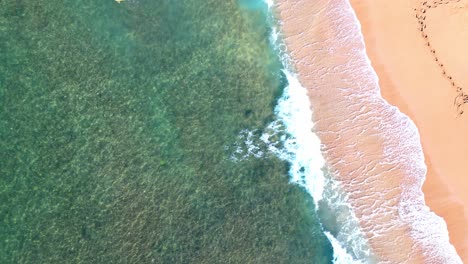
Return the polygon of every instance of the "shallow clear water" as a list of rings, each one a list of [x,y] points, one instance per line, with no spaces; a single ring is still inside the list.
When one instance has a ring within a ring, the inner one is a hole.
[[[252,156],[239,160],[231,159],[242,130],[255,131],[259,135],[274,118],[274,106],[286,83],[278,56],[269,44],[270,28],[266,22],[266,13],[261,4],[245,1],[184,0],[170,1],[128,0],[120,4],[111,0],[90,2],[77,0],[23,1],[6,0],[0,3],[0,263],[328,263],[332,260],[331,246],[322,231],[314,211],[314,203],[302,188],[288,183],[288,164],[267,151],[261,158]]]

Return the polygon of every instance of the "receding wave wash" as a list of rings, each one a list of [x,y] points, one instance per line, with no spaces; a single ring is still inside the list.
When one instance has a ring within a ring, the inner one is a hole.
[[[334,179],[337,180],[347,197],[346,201],[359,221],[360,228],[370,247],[356,247],[356,240],[342,234],[348,234],[346,225],[339,226],[346,231],[330,232],[333,246],[338,243],[350,253],[366,263],[463,263],[450,241],[446,223],[426,206],[423,193],[421,189],[427,171],[418,130],[414,122],[397,108],[391,105],[382,98],[378,78],[367,55],[360,24],[348,0],[299,0],[295,1],[281,0],[278,4],[279,15],[283,22],[282,27],[287,45],[293,59],[302,83],[307,88],[312,106],[319,110],[314,112],[315,130],[323,145],[323,152]],[[339,204],[335,204],[338,214],[337,219],[349,221],[348,213],[342,213]],[[346,260],[339,263],[351,263]],[[361,249],[369,250],[369,254]]]
[[[259,137],[275,118],[274,107],[287,82],[278,56],[269,42],[271,27],[267,22],[266,5],[252,1],[184,0],[127,0],[120,3],[110,0],[101,1],[51,0],[24,1],[2,0],[0,7],[0,263],[331,263],[333,252],[316,216],[314,202],[303,188],[289,183],[289,165],[262,145],[265,155],[232,159],[242,131],[255,131]]]

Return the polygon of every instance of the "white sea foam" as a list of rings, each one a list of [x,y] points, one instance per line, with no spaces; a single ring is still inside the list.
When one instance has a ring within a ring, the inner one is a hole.
[[[340,229],[335,233],[336,239],[330,232],[324,231],[334,250],[334,263],[340,264],[345,263],[349,264],[372,263],[373,256],[359,227],[358,221],[347,201],[347,197],[341,190],[338,183],[324,174],[325,162],[320,150],[321,143],[316,135],[312,132],[311,111],[305,90],[291,72],[284,70],[289,82],[282,95],[275,110],[278,119],[268,125],[266,131],[259,137],[254,136],[257,131],[241,130],[235,149],[231,155],[231,160],[240,161],[249,157],[262,158],[269,152],[286,161],[291,165],[289,173],[291,183],[297,184],[305,188],[312,197],[316,206],[316,212],[321,211],[332,219],[333,224],[322,224],[333,229]],[[279,138],[280,144],[271,138]],[[261,151],[266,148],[268,152]]]
[[[374,189],[382,179],[378,171],[373,171],[376,165],[388,169],[386,176],[391,176],[393,169],[404,172],[405,177],[398,188],[402,193],[397,197],[388,199],[384,194],[368,192],[373,197],[361,197],[361,199],[373,201],[372,208],[359,208],[367,225],[367,233],[375,237],[388,236],[397,225],[403,229],[409,227],[410,235],[417,242],[414,247],[400,249],[412,255],[402,255],[401,263],[405,262],[404,258],[414,257],[416,247],[424,250],[427,263],[462,263],[453,246],[449,243],[447,226],[443,219],[431,212],[424,202],[424,195],[421,190],[426,171],[418,130],[414,123],[395,107],[390,105],[381,97],[377,77],[367,56],[359,22],[348,0],[331,0],[327,1],[317,1],[317,8],[321,11],[316,16],[322,19],[315,24],[330,27],[330,34],[323,34],[320,40],[304,47],[309,57],[332,56],[341,50],[340,63],[319,65],[305,61],[304,64],[312,65],[310,74],[323,74],[314,81],[318,87],[308,87],[317,90],[323,85],[329,85],[328,81],[335,79],[344,78],[340,84],[347,88],[340,89],[330,86],[345,98],[337,98],[344,107],[362,106],[348,115],[341,125],[355,131],[370,129],[383,145],[383,155],[368,167],[366,163],[359,165],[359,161],[366,153],[359,153],[359,149],[354,153],[356,162],[349,155],[346,159],[334,158],[334,165],[346,166],[348,162],[361,169],[351,169],[347,172],[352,181],[346,183],[348,187],[354,187],[356,197],[360,196],[362,187]],[[363,239],[355,218],[347,197],[342,192],[338,182],[334,182],[332,178],[325,177],[325,181],[319,181],[322,190],[321,197],[318,190],[310,191],[311,195],[317,198],[319,214],[324,215],[323,208],[336,220],[339,230],[332,230],[326,233],[335,251],[335,263],[373,262],[372,254],[363,240],[360,247],[353,245],[356,240]],[[288,113],[285,123],[289,133],[295,137],[301,131],[296,131],[294,125],[289,125]],[[355,119],[368,124],[362,127],[353,126]],[[385,219],[389,222],[373,222],[374,219]],[[334,177],[339,178],[345,176],[336,171]],[[382,190],[387,195],[392,195],[392,190]],[[307,187],[307,181],[298,182]],[[355,204],[368,205],[352,200]],[[379,260],[383,263],[393,263],[390,261]],[[316,179],[310,176],[312,185]],[[278,36],[271,37],[278,42]],[[295,179],[293,170],[290,176]],[[287,111],[285,107],[278,112]],[[331,135],[333,131],[323,132]],[[373,155],[368,154],[366,161]],[[300,35],[301,41],[307,41]],[[298,161],[290,160],[292,164]],[[302,157],[299,155],[292,158]]]
[[[313,133],[312,113],[310,109],[310,103],[306,91],[292,73],[287,70],[283,70],[288,82],[288,86],[283,90],[283,95],[278,101],[275,111],[278,118],[285,124],[287,133],[291,135],[284,143],[285,152],[277,154],[281,157],[291,163],[290,171],[291,181],[305,187],[312,196],[317,206],[322,197],[325,181],[322,169],[325,165],[325,161],[320,150],[320,141],[317,136]]]
[[[284,134],[280,138],[283,144],[280,149],[270,139],[273,135],[266,131],[261,137],[262,141],[267,144],[269,150],[290,163],[290,182],[303,186],[312,197],[316,205],[317,213],[329,216],[324,221],[333,220],[334,224],[327,223],[323,226],[333,229],[334,233],[325,232],[334,250],[334,262],[339,264],[344,263],[354,264],[372,262],[373,257],[361,230],[357,219],[346,200],[348,199],[341,190],[338,183],[332,179],[329,174],[325,175],[326,167],[325,160],[321,151],[321,143],[317,135],[313,133],[312,111],[306,89],[302,86],[292,70],[289,57],[286,51],[278,30],[273,24],[272,8],[274,3],[270,0],[264,0],[269,9],[272,26],[270,41],[277,51],[283,64],[283,71],[288,83],[274,110],[278,120],[269,125],[267,131],[273,131],[273,134]]]
[[[290,69],[289,59],[285,54],[283,44],[277,30],[273,27],[271,39],[272,43],[278,47],[286,70],[284,71],[289,83],[276,109],[277,116],[285,125],[288,134],[292,135],[285,144],[287,155],[282,156],[291,163],[291,181],[304,186],[312,196],[323,219],[323,210],[334,218],[339,228],[325,233],[334,248],[335,263],[368,263],[377,262],[369,248],[346,196],[341,190],[340,184],[323,173],[324,160],[320,152],[320,142],[317,136],[312,133],[313,127],[311,120],[312,115],[306,92]],[[362,93],[347,94],[355,100],[382,105],[386,108],[377,121],[378,130],[383,132],[384,154],[380,164],[389,164],[402,167],[410,175],[404,185],[398,205],[399,221],[411,227],[410,234],[423,249],[428,262],[463,263],[450,243],[446,223],[426,206],[421,188],[425,178],[426,170],[418,129],[409,117],[400,112],[398,108],[390,105],[381,97],[378,83],[378,79],[364,48],[354,50],[353,58],[350,58],[351,63],[347,65],[336,65],[335,70],[349,71],[349,67],[361,66],[353,69],[364,81],[360,85]],[[357,41],[365,47],[359,22],[348,0],[332,2],[336,4],[329,11],[329,17],[334,19],[330,26],[338,26],[339,38],[333,44],[326,47],[331,49],[340,49],[340,45],[348,45]],[[385,208],[377,208],[385,214]],[[379,231],[375,230],[374,235],[379,235]]]
[[[289,173],[291,182],[303,186],[313,198],[319,215],[326,215],[327,217],[320,217],[323,221],[323,226],[327,229],[333,229],[335,233],[325,232],[334,250],[335,263],[369,263],[373,258],[359,225],[358,220],[351,209],[350,205],[345,201],[349,198],[341,191],[340,185],[329,176],[325,174],[325,161],[321,151],[321,143],[317,135],[313,133],[312,113],[306,89],[301,85],[293,73],[285,68],[284,72],[288,81],[288,85],[284,90],[283,95],[278,102],[275,111],[278,118],[285,126],[286,131],[289,136],[284,142],[284,149],[275,150],[279,157],[289,162],[291,166]],[[287,62],[288,58],[284,58],[283,62]]]
[[[242,130],[238,136],[238,141],[230,158],[235,161],[240,161],[250,157],[261,158],[270,153],[290,163],[290,182],[302,186],[313,198],[316,210],[323,222],[323,228],[335,231],[325,233],[334,250],[334,262],[338,264],[345,263],[351,264],[372,263],[373,256],[360,229],[358,221],[347,201],[347,197],[341,189],[339,184],[326,172],[326,164],[321,152],[321,144],[319,138],[313,132],[312,114],[309,101],[306,92],[292,72],[284,68],[283,72],[287,77],[288,85],[285,89],[275,108],[276,120],[268,125],[260,136],[256,136],[259,131]]]
[[[329,232],[325,231],[325,234],[331,243],[334,250],[334,260],[333,258],[334,263],[339,264],[363,264],[366,263],[360,260],[355,260],[347,253],[345,248],[343,248],[338,240],[332,235]]]

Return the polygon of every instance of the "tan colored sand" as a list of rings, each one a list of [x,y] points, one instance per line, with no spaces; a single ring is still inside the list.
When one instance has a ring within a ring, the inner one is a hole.
[[[411,117],[419,129],[428,168],[428,175],[423,189],[427,203],[433,211],[444,218],[448,225],[451,241],[464,261],[468,263],[468,222],[465,214],[468,204],[468,104],[465,108],[465,114],[458,118],[453,102],[458,93],[446,77],[451,75],[456,84],[468,91],[468,30],[468,1],[426,1],[427,5],[422,5],[423,1],[393,0],[389,1],[351,0],[352,4],[362,25],[362,29],[366,43],[368,55],[380,79],[380,85],[383,97]],[[416,12],[425,14],[425,20],[427,39],[423,36],[417,23]],[[447,76],[443,75],[440,63],[444,65]],[[448,3],[438,5],[434,2]],[[431,50],[436,51],[434,56]]]
[[[346,0],[279,0],[277,7],[286,43],[302,84],[307,88],[312,105],[316,132],[322,142],[326,160],[336,178],[342,183],[343,188],[349,195],[349,200],[378,262],[389,263],[459,263],[458,258],[444,235],[444,226],[423,209],[424,205],[420,185],[426,170],[420,163],[422,156],[418,135],[410,121],[381,99],[376,80],[368,77],[374,74],[360,52],[365,48],[356,35],[348,14],[341,15]],[[380,1],[353,1],[362,21],[371,60],[380,78],[384,97],[414,119],[420,130],[429,169],[429,181],[425,184],[426,197],[429,203],[437,213],[446,217],[450,228],[453,242],[461,253],[466,230],[460,219],[462,206],[455,203],[455,198],[449,196],[447,186],[451,186],[454,194],[462,201],[467,201],[468,192],[463,192],[467,185],[462,172],[468,161],[464,162],[468,149],[468,116],[457,119],[456,109],[452,105],[456,92],[441,74],[439,66],[433,60],[417,28],[417,21],[411,4],[404,0]],[[435,175],[445,175],[443,181]],[[432,220],[425,223],[419,218]]]

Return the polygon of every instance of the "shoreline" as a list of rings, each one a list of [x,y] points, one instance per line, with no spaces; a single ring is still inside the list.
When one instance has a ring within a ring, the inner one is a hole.
[[[314,128],[322,143],[322,150],[335,178],[349,197],[349,202],[359,221],[361,229],[378,261],[393,263],[462,263],[455,250],[449,242],[447,228],[443,219],[430,212],[425,204],[421,188],[425,178],[426,170],[418,129],[408,116],[382,98],[377,76],[367,56],[360,25],[349,2],[344,0],[336,1],[290,2],[286,0],[280,0],[277,4],[277,9],[288,50],[301,83],[307,89],[313,110]]]
[[[468,261],[468,219],[466,215],[468,200],[461,190],[453,187],[460,185],[464,187],[468,186],[467,182],[460,182],[456,178],[463,178],[463,169],[467,167],[460,163],[456,171],[442,159],[452,159],[452,156],[464,155],[451,146],[451,152],[448,156],[442,157],[437,152],[447,152],[440,145],[440,137],[449,137],[454,136],[451,130],[460,130],[468,132],[465,127],[459,128],[459,123],[466,122],[468,117],[466,113],[455,120],[456,108],[446,100],[442,104],[438,99],[441,95],[414,98],[408,87],[416,92],[423,92],[419,87],[423,86],[432,92],[439,90],[436,85],[450,88],[449,83],[444,85],[443,74],[437,73],[437,62],[441,63],[440,57],[435,61],[429,61],[432,57],[430,51],[436,49],[432,46],[438,45],[439,50],[443,50],[454,39],[449,39],[426,47],[424,40],[428,38],[427,34],[419,36],[417,21],[408,11],[415,7],[418,11],[418,6],[414,4],[406,4],[396,1],[391,5],[380,4],[364,0],[350,0],[362,27],[362,31],[366,44],[366,50],[374,68],[379,77],[382,96],[391,104],[396,106],[413,120],[419,128],[421,136],[421,141],[428,170],[423,187],[426,204],[438,215],[444,218],[447,224],[451,243],[455,246],[457,252],[464,261]],[[418,74],[410,68],[404,70],[411,72],[398,71],[394,62],[389,62],[389,56],[401,57],[404,52],[412,53],[411,59],[418,62],[417,70],[427,73],[425,79],[430,79],[435,85],[423,82],[418,78],[407,78],[410,74]],[[435,14],[437,17],[423,9],[428,21],[424,31],[429,31],[429,36],[432,42],[437,42],[438,32],[431,32],[431,19],[439,20],[446,14]],[[441,136],[433,135],[434,127],[427,121],[435,117],[437,122],[441,124],[440,131]],[[427,113],[427,109],[419,106],[424,104],[438,107],[437,111],[442,113],[437,116],[431,113]],[[401,45],[398,49],[392,48],[388,45],[393,45],[392,38],[400,39]],[[455,90],[446,89],[445,94],[456,98]],[[383,23],[389,24],[384,33]],[[449,6],[435,6],[440,10]],[[423,52],[414,55],[414,50]],[[458,135],[460,141],[463,142],[463,137]],[[406,30],[402,29],[403,25],[408,26]],[[454,63],[445,67],[452,67],[452,71]],[[400,16],[394,16],[398,12]]]

